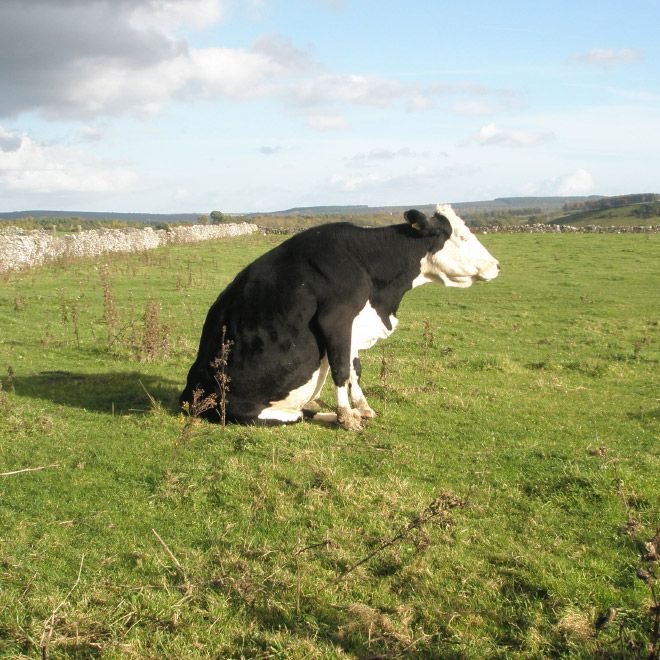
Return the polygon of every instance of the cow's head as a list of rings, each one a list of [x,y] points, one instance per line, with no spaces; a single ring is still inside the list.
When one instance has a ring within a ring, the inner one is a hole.
[[[450,205],[437,205],[435,213],[429,218],[423,213],[417,210],[411,210],[404,213],[405,220],[424,236],[436,235],[440,238],[445,238],[444,243],[439,240],[439,248],[429,252],[421,261],[421,273],[414,283],[415,285],[430,281],[440,281],[447,286],[468,287],[475,281],[487,281],[496,278],[500,269],[499,262],[494,258],[471,232],[464,222],[454,211]]]

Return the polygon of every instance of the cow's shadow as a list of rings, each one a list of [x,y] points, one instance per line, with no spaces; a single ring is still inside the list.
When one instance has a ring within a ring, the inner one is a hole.
[[[182,384],[154,375],[131,371],[108,373],[79,373],[58,370],[41,372],[30,376],[15,376],[14,388],[17,395],[49,401],[58,405],[111,414],[121,414],[142,413],[151,410],[155,403],[164,410],[173,414],[178,412],[178,396],[182,388]]]

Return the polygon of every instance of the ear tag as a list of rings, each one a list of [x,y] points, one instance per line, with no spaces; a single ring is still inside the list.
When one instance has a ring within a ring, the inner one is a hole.
[[[421,228],[417,222],[416,222],[411,225],[412,228],[418,231],[420,231]]]

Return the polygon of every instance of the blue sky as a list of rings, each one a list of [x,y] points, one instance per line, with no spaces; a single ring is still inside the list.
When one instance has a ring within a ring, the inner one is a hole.
[[[660,1],[479,2],[331,0],[4,0],[0,5],[0,210],[45,209],[151,212],[267,211],[297,206],[339,204],[399,205],[491,199],[498,196],[616,194],[660,191],[660,56],[657,33],[660,17]]]

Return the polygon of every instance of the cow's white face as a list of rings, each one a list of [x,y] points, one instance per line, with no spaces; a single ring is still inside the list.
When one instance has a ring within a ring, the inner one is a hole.
[[[421,260],[421,274],[414,284],[420,284],[426,281],[440,281],[447,286],[459,287],[463,288],[471,286],[473,282],[481,280],[486,281],[494,279],[500,270],[499,262],[491,255],[455,212],[450,205],[438,205],[435,210],[450,222],[452,229],[452,234],[438,252],[428,254]]]

